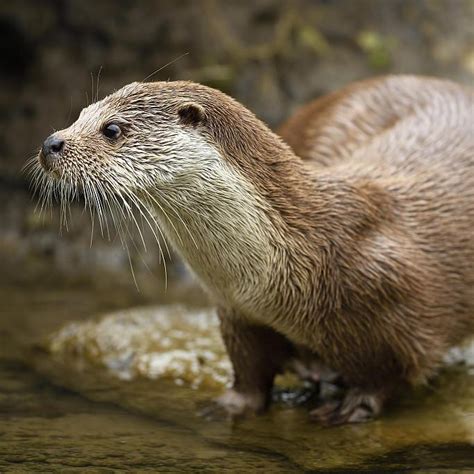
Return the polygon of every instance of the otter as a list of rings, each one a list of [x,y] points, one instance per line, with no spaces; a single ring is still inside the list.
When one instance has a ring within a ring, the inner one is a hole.
[[[275,133],[241,104],[222,92],[193,82],[132,83],[84,109],[75,123],[47,138],[39,155],[38,184],[50,191],[56,187],[63,200],[81,190],[88,196],[96,196],[97,207],[116,202],[125,220],[131,218],[126,203],[129,198],[146,204],[166,236],[213,299],[218,309],[222,334],[234,371],[233,387],[217,401],[231,413],[260,412],[268,406],[274,378],[302,349],[341,376],[348,390],[340,401],[328,401],[310,412],[311,417],[327,425],[365,421],[379,414],[387,400],[395,398],[400,388],[427,382],[436,372],[446,351],[474,332],[474,132],[474,91],[446,80],[408,76],[388,76],[353,84],[304,106]]]

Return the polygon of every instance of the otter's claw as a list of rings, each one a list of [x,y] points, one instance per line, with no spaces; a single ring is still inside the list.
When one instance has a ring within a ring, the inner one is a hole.
[[[349,391],[342,401],[330,401],[310,412],[310,417],[326,426],[333,426],[348,423],[357,423],[366,422],[377,416],[381,411],[383,399],[380,395],[363,393],[358,390],[354,389]]]

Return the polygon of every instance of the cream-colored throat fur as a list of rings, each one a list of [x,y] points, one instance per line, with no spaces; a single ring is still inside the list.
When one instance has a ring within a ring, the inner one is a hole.
[[[177,251],[203,284],[207,288],[224,303],[243,308],[248,305],[252,305],[257,292],[267,292],[270,274],[274,271],[272,267],[274,246],[271,242],[271,237],[274,233],[266,211],[267,204],[259,198],[255,189],[214,151],[216,155],[205,159],[205,166],[199,170],[199,159],[190,173],[176,178],[160,195],[155,195],[164,209],[154,208],[164,232]]]

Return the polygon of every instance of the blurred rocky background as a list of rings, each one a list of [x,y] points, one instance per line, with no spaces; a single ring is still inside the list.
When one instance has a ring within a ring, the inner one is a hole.
[[[412,73],[445,77],[472,85],[474,77],[474,0],[301,0],[289,1],[265,0],[108,0],[17,0],[0,4],[0,256],[2,277],[19,281],[28,280],[48,284],[56,279],[86,280],[105,285],[118,282],[133,288],[129,258],[117,239],[108,240],[96,235],[91,249],[89,217],[74,208],[71,230],[60,237],[57,210],[42,218],[36,213],[27,181],[21,169],[27,159],[36,153],[41,143],[52,131],[69,125],[98,89],[101,97],[129,82],[142,79],[162,67],[153,80],[189,79],[219,88],[237,98],[273,127],[290,115],[298,105],[354,80],[387,73]],[[152,245],[146,253],[132,248],[131,261],[143,292],[152,291],[163,274],[157,250]],[[169,266],[172,279],[183,274],[179,263]]]

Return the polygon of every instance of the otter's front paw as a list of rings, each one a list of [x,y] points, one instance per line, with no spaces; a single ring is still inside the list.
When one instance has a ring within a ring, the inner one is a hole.
[[[253,393],[251,394],[239,392],[233,389],[230,389],[221,396],[216,399],[209,405],[200,411],[200,415],[208,419],[238,418],[249,415],[259,413],[265,410],[266,406],[266,397],[259,393]]]
[[[366,422],[374,418],[380,413],[383,403],[383,398],[377,394],[370,394],[364,393],[356,389],[351,389],[341,401],[328,401],[316,409],[310,412],[310,417],[326,426],[332,426],[347,423],[357,423]]]

